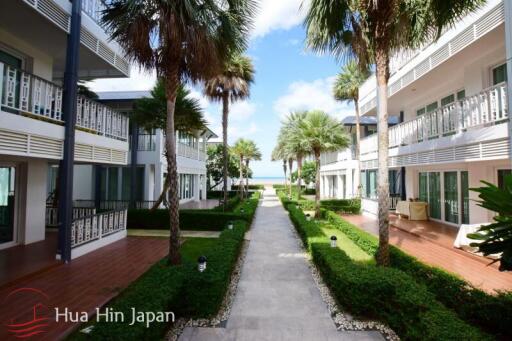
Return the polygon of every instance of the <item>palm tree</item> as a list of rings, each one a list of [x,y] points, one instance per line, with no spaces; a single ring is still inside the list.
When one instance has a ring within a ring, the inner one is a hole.
[[[286,189],[287,185],[287,161],[285,156],[284,155],[283,150],[283,146],[279,145],[275,146],[272,152],[271,157],[271,161],[275,161],[282,160],[283,164],[282,164],[284,175],[285,182],[284,184]]]
[[[302,165],[304,157],[312,151],[300,140],[300,132],[296,131],[300,128],[300,123],[307,116],[307,112],[303,111],[298,112],[294,112],[287,116],[286,120],[281,128],[284,139],[285,147],[290,154],[292,154],[297,162],[297,194],[299,200],[301,198],[302,184]]]
[[[284,168],[286,166],[286,162],[288,162],[289,174],[288,181],[289,179],[289,185],[288,189],[289,193],[289,197],[292,198],[292,180],[293,164],[296,156],[294,152],[288,147],[287,135],[285,129],[281,128],[277,140],[277,145],[275,150],[277,155],[283,159]]]
[[[159,79],[151,91],[150,96],[139,99],[134,103],[134,110],[130,118],[139,125],[147,130],[158,129],[165,130],[167,123],[167,102],[165,90],[165,79]],[[189,96],[191,91],[180,85],[177,94],[175,108],[175,130],[186,131],[192,133],[199,130],[204,130],[206,126],[206,121],[203,116],[203,110],[198,100]],[[166,198],[169,188],[169,177],[166,177],[164,183],[161,193],[151,209],[156,210]]]
[[[166,140],[167,174],[170,183],[169,196],[170,242],[169,263],[174,264],[181,264],[180,246],[178,180],[176,156],[175,117],[176,99],[179,87],[186,81],[198,82],[208,78],[217,73],[229,53],[244,51],[247,46],[247,39],[255,6],[254,0],[233,0],[220,2],[216,0],[167,1],[151,0],[144,1],[134,0],[112,0],[107,2],[102,19],[112,39],[118,41],[125,51],[128,58],[147,71],[156,70],[157,76],[165,79],[165,92],[167,101]]]
[[[304,119],[300,120],[296,131],[297,137],[301,142],[304,148],[311,151],[315,158],[316,166],[320,171],[320,157],[321,153],[339,150],[347,147],[350,143],[346,131],[341,123],[322,111],[317,110],[308,112]],[[318,170],[316,176],[315,215],[318,217],[320,213],[320,172]]]
[[[359,101],[359,89],[369,76],[369,70],[366,68],[362,70],[355,60],[351,60],[346,63],[337,77],[333,87],[333,94],[336,100],[343,101],[353,101],[355,106],[356,132],[355,154],[359,164],[360,144],[360,124]],[[360,173],[358,169],[356,173],[355,183],[358,184],[358,194],[360,194]],[[358,167],[360,170],[360,163]]]
[[[262,160],[261,159],[262,155],[259,149],[255,143],[251,140],[249,140],[248,149],[246,155],[245,154],[246,171],[245,176],[246,174],[246,185],[245,189],[246,191],[246,195],[248,198],[249,184],[249,164],[251,160],[258,161]]]
[[[331,52],[337,58],[356,59],[362,69],[368,68],[371,64],[375,65],[377,85],[378,149],[378,191],[379,248],[376,261],[380,265],[389,265],[389,216],[388,145],[388,112],[387,105],[388,95],[389,63],[390,56],[393,52],[405,49],[415,49],[427,41],[437,39],[445,27],[452,26],[463,17],[483,4],[486,0],[425,0],[419,1],[397,0],[312,0],[305,19],[308,47],[319,52]]]
[[[231,148],[231,152],[239,158],[239,194],[240,198],[244,198],[243,182],[244,180],[244,161],[251,151],[251,141],[241,138],[239,138]],[[248,167],[245,171],[248,174]]]
[[[222,102],[223,111],[222,116],[224,159],[223,180],[224,184],[223,188],[224,194],[224,209],[226,206],[228,195],[227,194],[228,140],[228,126],[229,106],[230,102],[246,99],[250,96],[250,86],[254,79],[254,70],[251,59],[238,53],[230,55],[220,71],[212,77],[206,81],[204,89],[204,94],[212,100]]]

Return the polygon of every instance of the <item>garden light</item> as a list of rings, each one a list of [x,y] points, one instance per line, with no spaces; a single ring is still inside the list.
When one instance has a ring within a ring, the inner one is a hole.
[[[311,216],[308,212],[308,214],[306,214],[306,219],[307,221],[311,221]]]
[[[330,237],[331,242],[330,243],[331,247],[334,248],[336,247],[337,237],[333,235],[333,236]]]
[[[228,229],[231,230],[233,229],[233,222],[229,222],[228,225]]]
[[[200,256],[198,259],[198,268],[199,272],[203,272],[206,268],[207,262],[207,258],[204,256]]]

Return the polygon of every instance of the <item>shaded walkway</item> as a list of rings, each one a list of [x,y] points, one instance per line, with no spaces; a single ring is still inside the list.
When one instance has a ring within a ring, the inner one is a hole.
[[[321,297],[319,290],[315,284],[306,260],[292,231],[293,227],[286,212],[272,190],[266,189],[255,218],[251,233],[251,238],[233,306],[226,328],[186,328],[179,340],[259,340],[366,340],[383,339],[378,332],[341,332],[337,330]]]
[[[490,260],[469,253],[449,246],[453,243],[453,239],[450,243],[450,238],[455,238],[452,231],[452,235],[441,237],[438,232],[432,230],[426,230],[421,224],[407,221],[398,221],[391,218],[390,233],[390,243],[401,248],[408,253],[428,264],[439,267],[458,275],[477,287],[489,292],[497,290],[512,290],[512,274],[499,271],[496,266],[488,266]],[[378,223],[376,218],[364,215],[344,215],[343,217],[351,223],[360,227],[364,230],[378,236]],[[399,224],[400,228],[391,225],[394,224]],[[439,224],[436,229],[440,229]],[[402,229],[407,229],[408,232]]]

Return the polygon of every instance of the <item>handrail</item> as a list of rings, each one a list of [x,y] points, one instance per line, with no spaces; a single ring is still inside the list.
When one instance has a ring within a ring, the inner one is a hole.
[[[56,84],[18,68],[0,62],[0,107],[12,113],[22,112],[53,123],[62,123],[64,119],[62,111],[63,89]],[[77,96],[76,126],[91,133],[125,141],[128,137],[129,120],[127,116],[105,105],[92,100],[83,96]]]

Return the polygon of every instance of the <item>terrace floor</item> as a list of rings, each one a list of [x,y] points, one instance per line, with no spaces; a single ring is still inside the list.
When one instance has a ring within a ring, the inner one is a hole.
[[[512,274],[499,271],[496,264],[490,265],[491,260],[453,247],[453,242],[457,233],[456,228],[433,221],[412,221],[401,219],[392,214],[390,218],[390,243],[400,248],[424,262],[444,269],[458,275],[477,287],[489,292],[504,290],[508,291],[512,290]],[[378,235],[378,223],[376,218],[365,215],[342,215],[346,220],[372,234]]]
[[[128,237],[123,239],[74,260],[68,264],[60,263],[52,267],[6,285],[0,288],[0,320],[1,326],[0,331],[0,340],[5,340],[19,338],[21,334],[15,335],[7,330],[6,324],[32,322],[37,318],[48,318],[47,325],[43,327],[44,332],[36,336],[38,340],[61,340],[78,327],[78,323],[55,321],[55,308],[59,308],[61,312],[66,308],[73,312],[80,312],[95,313],[96,307],[101,307],[142,274],[152,265],[168,253],[168,240],[164,238],[136,237]]]

